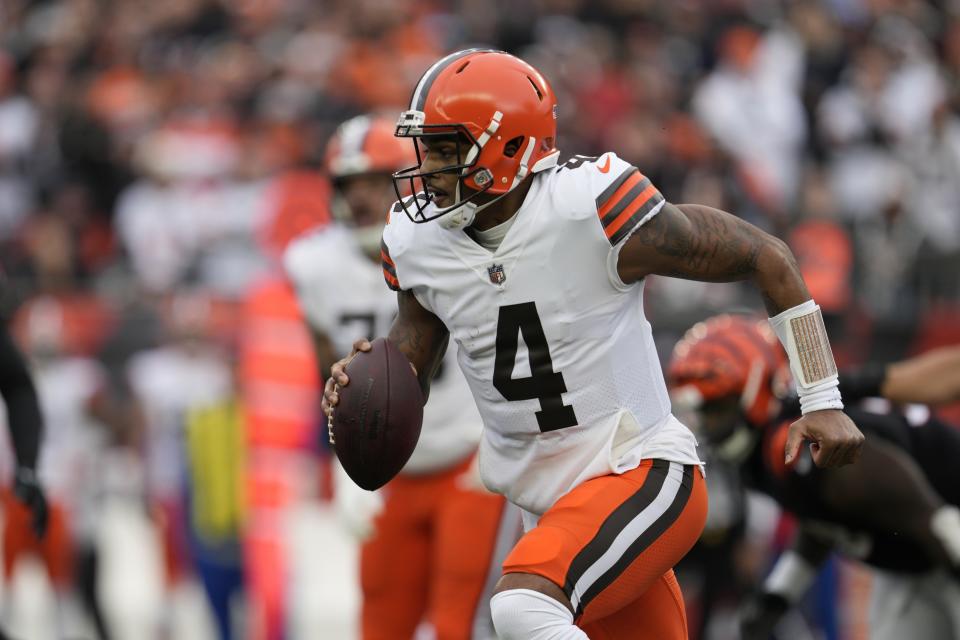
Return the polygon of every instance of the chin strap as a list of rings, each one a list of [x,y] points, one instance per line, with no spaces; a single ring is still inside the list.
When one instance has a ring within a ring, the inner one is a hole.
[[[450,230],[461,230],[471,225],[482,205],[478,205],[473,202],[464,202],[458,209],[440,217],[437,222],[444,228]],[[461,181],[458,179],[455,191],[455,201],[461,201]]]
[[[459,230],[470,226],[474,221],[477,214],[506,196],[522,183],[527,176],[556,166],[559,156],[558,151],[542,158],[531,167],[529,161],[537,142],[535,137],[530,136],[521,155],[520,164],[509,189],[504,193],[483,204],[478,204],[471,201],[464,202],[458,209],[440,217],[439,222],[443,228],[451,230]],[[471,162],[499,127],[502,114],[497,111],[487,128],[467,155],[467,163]],[[461,180],[458,180],[454,195],[457,202],[461,201]],[[485,169],[481,169],[478,173],[487,172],[488,180],[492,180],[492,173]]]
[[[438,221],[443,228],[451,230],[459,230],[469,227],[475,219],[477,214],[500,200],[510,193],[512,189],[494,198],[488,202],[480,204],[470,201],[464,202],[458,209],[440,217]],[[458,180],[455,195],[456,200],[460,201],[460,181]]]

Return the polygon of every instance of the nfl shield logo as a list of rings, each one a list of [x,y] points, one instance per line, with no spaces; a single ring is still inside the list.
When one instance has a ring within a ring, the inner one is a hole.
[[[497,285],[502,285],[505,281],[506,278],[503,266],[502,264],[494,264],[488,267],[488,274],[491,282]]]

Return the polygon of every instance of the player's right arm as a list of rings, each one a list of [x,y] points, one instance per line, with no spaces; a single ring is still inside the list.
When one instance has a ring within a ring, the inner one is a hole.
[[[441,362],[449,340],[449,333],[445,325],[431,312],[423,308],[411,291],[401,289],[398,293],[398,314],[387,337],[406,356],[417,375],[426,400],[429,394],[430,384]],[[349,385],[349,378],[345,371],[346,366],[356,353],[369,351],[371,346],[368,340],[359,340],[354,343],[351,354],[335,363],[331,368],[331,375],[324,388],[323,409],[328,415],[339,401],[338,388]]]
[[[411,291],[400,290],[398,294],[398,315],[388,335],[388,339],[396,345],[400,351],[404,353],[417,373],[425,399],[429,394],[430,384],[441,363],[449,341],[449,331],[440,319],[421,305]]]
[[[331,371],[331,364],[338,360],[337,352],[332,341],[327,333],[316,328],[312,325],[307,323],[313,346],[316,360],[318,364],[322,379],[329,378]]]

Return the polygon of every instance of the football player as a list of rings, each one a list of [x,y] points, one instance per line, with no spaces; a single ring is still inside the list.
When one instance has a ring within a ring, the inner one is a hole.
[[[955,463],[960,457],[960,430],[935,419],[924,405],[911,405],[901,412],[888,400],[946,402],[960,395],[960,350],[943,350],[888,367],[863,370],[844,376],[845,410],[867,437],[859,464],[841,469],[817,469],[806,452],[787,465],[780,454],[790,424],[800,413],[795,401],[781,401],[789,377],[783,352],[765,322],[754,318],[720,315],[692,328],[676,347],[668,373],[675,404],[695,409],[707,440],[722,458],[738,467],[747,485],[767,493],[801,520],[794,548],[782,554],[759,595],[747,606],[742,635],[748,640],[768,639],[781,615],[799,600],[815,579],[818,567],[836,550],[876,568],[871,609],[871,638],[884,640],[911,637],[948,640],[960,637],[960,476]],[[855,408],[850,404],[865,396],[877,396]]]
[[[6,514],[8,538],[12,532],[32,538],[31,546],[38,546],[46,531],[49,516],[44,492],[37,478],[36,467],[43,425],[37,394],[26,361],[9,333],[5,322],[0,322],[0,391],[6,407],[8,424],[16,461],[13,485],[13,493],[23,510]],[[33,535],[18,531],[11,525],[16,521],[20,527],[29,526]]]
[[[338,467],[334,504],[347,525],[363,542],[361,549],[362,637],[366,640],[411,638],[422,620],[431,624],[439,640],[477,640],[494,637],[488,601],[504,555],[520,536],[519,512],[500,497],[485,490],[476,475],[474,459],[482,424],[466,381],[456,365],[456,349],[441,355],[442,367],[434,379],[433,398],[425,411],[421,440],[402,473],[379,492],[361,490]],[[314,338],[319,362],[326,368],[349,352],[355,339],[369,339],[388,330],[397,312],[394,297],[382,282],[380,239],[387,210],[394,198],[391,173],[409,164],[415,154],[408,143],[393,136],[394,122],[361,115],[342,124],[328,145],[325,166],[334,188],[333,206],[335,222],[295,241],[287,250],[284,261]]]
[[[408,111],[401,113],[395,135],[415,141],[419,164],[394,175],[397,185],[412,185],[415,193],[395,203],[383,235],[382,264],[386,283],[398,292],[399,314],[388,334],[418,371],[425,394],[450,336],[459,345],[459,363],[469,382],[486,428],[480,446],[480,471],[485,484],[523,509],[526,533],[508,556],[490,606],[500,638],[528,640],[592,638],[687,638],[686,616],[672,567],[697,540],[707,515],[706,489],[693,434],[673,414],[642,302],[644,276],[654,273],[710,281],[752,280],[763,293],[775,327],[786,344],[800,377],[804,416],[792,428],[785,454],[792,460],[805,437],[814,440],[818,464],[841,465],[856,460],[863,436],[842,412],[835,367],[820,315],[785,244],[730,214],[703,206],[670,204],[640,171],[611,152],[558,163],[556,95],[541,74],[526,62],[500,51],[472,49],[451,54],[432,65],[416,85]],[[349,384],[342,361],[333,365],[325,390],[325,407],[336,421],[337,387]]]

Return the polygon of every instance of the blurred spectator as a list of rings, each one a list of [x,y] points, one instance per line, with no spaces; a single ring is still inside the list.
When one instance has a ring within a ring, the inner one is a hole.
[[[745,187],[762,207],[775,213],[781,211],[791,202],[797,191],[800,175],[800,153],[806,136],[806,122],[799,96],[803,52],[793,41],[775,30],[764,34],[751,27],[737,25],[722,34],[719,46],[719,65],[704,80],[693,97],[693,109],[723,149],[737,159]]]
[[[146,482],[150,500],[161,528],[166,565],[168,586],[174,593],[191,571],[186,533],[185,484],[187,479],[186,432],[187,417],[192,412],[228,401],[233,395],[233,380],[228,360],[217,344],[207,338],[211,306],[204,295],[181,294],[171,299],[167,319],[167,341],[157,348],[140,352],[131,359],[128,370],[129,384],[145,418],[144,437]]]

